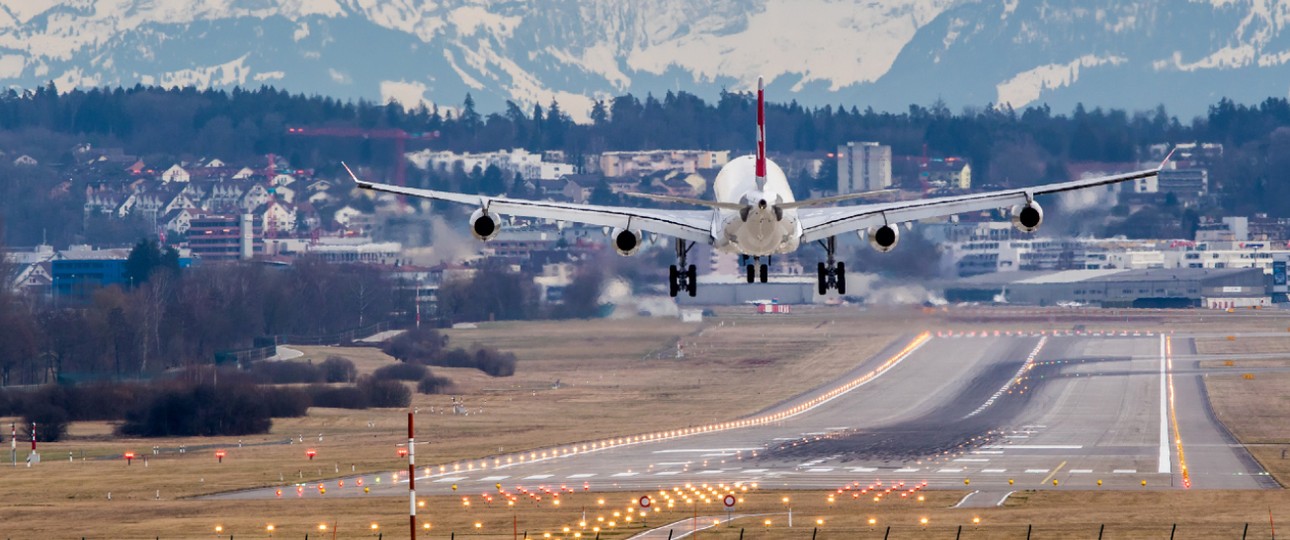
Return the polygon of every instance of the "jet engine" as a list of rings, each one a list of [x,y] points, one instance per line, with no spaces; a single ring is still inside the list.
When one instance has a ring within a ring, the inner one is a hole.
[[[641,232],[637,231],[614,228],[611,234],[611,238],[615,249],[621,256],[630,256],[636,253],[640,248],[643,241],[643,236]]]
[[[1011,221],[1013,225],[1017,230],[1028,233],[1035,232],[1040,226],[1043,220],[1043,211],[1041,206],[1036,202],[1032,201],[1024,205],[1014,206],[1011,210]]]
[[[891,251],[898,244],[899,238],[899,231],[898,226],[888,224],[869,231],[868,239],[871,246],[877,251],[885,253]]]
[[[480,208],[470,215],[470,228],[471,232],[477,239],[485,241],[495,238],[500,231],[501,221],[499,216],[482,208]]]

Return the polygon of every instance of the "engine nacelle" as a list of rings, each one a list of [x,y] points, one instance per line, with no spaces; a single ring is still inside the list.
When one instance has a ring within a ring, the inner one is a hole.
[[[1027,204],[1015,206],[1011,209],[1011,221],[1013,225],[1017,230],[1028,233],[1035,232],[1040,226],[1043,220],[1043,211],[1041,206],[1036,202],[1032,201]]]
[[[886,253],[895,248],[899,241],[899,226],[887,224],[869,231],[868,238],[870,244],[872,248],[880,252]]]
[[[472,234],[478,239],[484,241],[490,240],[496,237],[500,231],[501,227],[501,221],[498,215],[481,208],[472,213],[470,217],[470,229]]]
[[[644,239],[640,231],[627,230],[615,228],[611,233],[610,238],[617,253],[623,256],[630,256],[636,253],[640,248]]]

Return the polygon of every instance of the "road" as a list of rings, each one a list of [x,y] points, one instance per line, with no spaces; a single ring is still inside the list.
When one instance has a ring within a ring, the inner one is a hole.
[[[902,339],[832,383],[761,412],[742,422],[679,433],[624,439],[598,449],[596,442],[522,456],[492,456],[460,464],[418,468],[418,493],[443,494],[457,486],[465,493],[488,491],[500,483],[508,489],[564,486],[599,490],[649,490],[689,483],[758,483],[761,488],[834,488],[878,482],[927,483],[929,488],[977,489],[964,505],[995,505],[1016,489],[1145,489],[1184,489],[1251,489],[1276,487],[1210,413],[1198,363],[1208,358],[1195,352],[1191,339],[1147,333],[1041,335],[992,331],[930,334]],[[299,497],[361,496],[360,485],[385,496],[406,493],[406,473],[393,483],[389,472],[379,485],[373,476],[348,478],[343,489],[333,479],[324,496],[311,484]],[[274,488],[215,495],[219,498],[266,498],[278,496]],[[282,486],[285,496],[296,496],[294,486]],[[1178,438],[1188,473],[1184,478]],[[419,462],[435,460],[419,451]]]

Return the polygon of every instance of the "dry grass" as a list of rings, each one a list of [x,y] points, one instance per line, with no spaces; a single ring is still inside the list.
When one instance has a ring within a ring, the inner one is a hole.
[[[1290,357],[1290,332],[1284,337],[1241,337],[1233,335],[1234,339],[1220,338],[1199,338],[1195,340],[1197,351],[1201,354],[1285,354]]]
[[[1239,441],[1245,444],[1255,459],[1283,486],[1290,485],[1290,395],[1285,390],[1290,384],[1290,373],[1258,373],[1251,379],[1246,379],[1240,374],[1205,376],[1205,384],[1213,408],[1217,416]]]
[[[891,526],[891,538],[954,538],[961,525],[963,538],[1025,538],[1027,526],[1034,526],[1033,537],[1048,539],[1094,539],[1100,526],[1105,525],[1106,538],[1169,538],[1173,524],[1179,526],[1175,538],[1239,538],[1244,524],[1250,523],[1250,538],[1269,538],[1269,507],[1277,520],[1286,520],[1290,493],[1278,491],[1167,491],[1048,491],[1016,493],[1003,508],[951,508],[966,492],[928,492],[926,501],[887,499],[879,503],[842,496],[830,504],[824,491],[753,492],[746,493],[736,512],[750,517],[700,533],[699,538],[736,539],[760,540],[813,538],[826,539],[881,538]],[[266,525],[274,524],[276,538],[331,538],[334,529],[337,538],[370,538],[376,536],[371,525],[390,538],[405,538],[408,524],[405,498],[287,499],[254,503],[218,501],[77,501],[9,506],[0,525],[0,534],[19,538],[72,537],[127,539],[144,538],[213,538],[216,525],[235,538],[267,538]],[[560,506],[523,500],[514,507],[485,503],[475,494],[466,508],[458,497],[428,497],[418,520],[432,525],[430,538],[510,539],[515,530],[537,539],[550,532],[554,538],[573,538],[573,532],[585,532],[583,538],[595,538],[594,526],[601,526],[600,537],[606,540],[624,539],[645,529],[638,516],[630,524],[623,519],[628,508],[639,511],[634,501],[645,492],[566,494]],[[648,513],[648,527],[662,527],[697,515],[712,518],[726,515],[719,501],[667,508],[657,492],[650,492],[659,511]],[[790,497],[795,527],[789,529],[783,496]],[[58,522],[48,519],[50,512],[77,516],[74,520]],[[676,533],[688,532],[688,525],[677,525]],[[319,535],[319,524],[326,524],[329,530]],[[580,524],[585,509],[587,526]]]

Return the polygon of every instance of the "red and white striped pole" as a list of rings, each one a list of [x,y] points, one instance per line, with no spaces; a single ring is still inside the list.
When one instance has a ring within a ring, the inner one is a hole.
[[[414,411],[409,411],[408,416],[408,461],[410,504],[409,508],[410,512],[410,540],[416,540],[417,530],[417,523],[416,512],[417,506],[415,486],[415,450],[414,427]]]
[[[31,437],[31,449],[33,452],[36,450],[37,434],[37,425],[34,421],[32,424]]]

